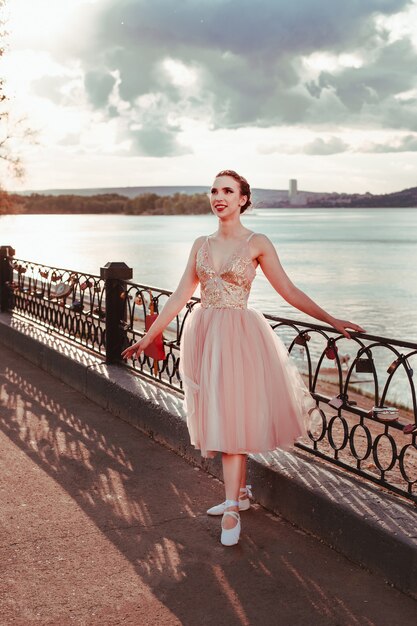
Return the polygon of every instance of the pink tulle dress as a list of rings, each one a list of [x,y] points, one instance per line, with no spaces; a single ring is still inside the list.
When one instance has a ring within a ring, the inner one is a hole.
[[[201,303],[196,305],[185,321],[181,343],[179,368],[185,395],[184,405],[191,442],[194,447],[200,450],[203,457],[212,457],[219,451],[239,454],[271,451],[276,448],[289,449],[297,438],[305,436],[310,422],[309,412],[316,404],[283,342],[274,332],[262,313],[247,306],[251,285],[256,274],[248,243],[254,232],[247,239],[239,243],[218,272],[213,267],[209,236],[197,252],[196,270],[201,286]]]

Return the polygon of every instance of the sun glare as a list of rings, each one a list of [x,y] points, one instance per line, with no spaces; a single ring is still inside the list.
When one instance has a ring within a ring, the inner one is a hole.
[[[67,19],[74,9],[83,4],[90,4],[98,0],[61,0],[54,2],[47,0],[15,0],[7,6],[6,14],[7,28],[12,46],[15,44],[23,48],[25,44],[29,46],[39,40],[44,41],[46,37],[54,37],[64,28]]]

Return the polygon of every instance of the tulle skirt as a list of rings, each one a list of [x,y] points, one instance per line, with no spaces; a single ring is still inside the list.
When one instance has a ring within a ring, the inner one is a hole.
[[[186,320],[181,341],[179,369],[185,394],[184,405],[191,442],[194,447],[200,450],[203,457],[213,457],[217,451],[240,454],[271,451],[277,448],[288,450],[298,438],[306,436],[310,423],[310,412],[316,405],[284,343],[273,331],[263,314],[255,309],[204,308],[198,303]]]

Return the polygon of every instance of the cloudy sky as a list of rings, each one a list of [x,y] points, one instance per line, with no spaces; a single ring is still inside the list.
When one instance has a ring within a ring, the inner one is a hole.
[[[226,167],[239,170],[255,187],[287,188],[289,178],[298,178],[301,190],[383,193],[417,185],[417,0],[194,0],[9,0],[9,47],[0,67],[0,75],[6,77],[13,118],[26,117],[30,126],[37,131],[37,144],[21,147],[27,171],[24,187],[32,189],[184,184],[210,185],[215,172]]]

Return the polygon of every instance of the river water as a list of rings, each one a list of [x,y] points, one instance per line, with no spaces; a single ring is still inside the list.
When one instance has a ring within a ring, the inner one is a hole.
[[[377,209],[256,209],[244,215],[242,221],[247,228],[268,235],[276,247],[282,266],[295,284],[332,315],[358,323],[370,333],[417,342],[417,209]],[[47,215],[0,216],[0,245],[13,245],[17,258],[98,274],[100,266],[109,261],[124,261],[134,269],[133,281],[173,290],[182,275],[193,240],[198,236],[215,232],[217,225],[212,214],[196,216]],[[249,303],[264,312],[301,320],[315,321],[291,306],[277,294],[258,268]]]
[[[323,308],[336,317],[358,323],[369,333],[396,339],[417,342],[417,209],[256,209],[241,218],[248,229],[267,234],[274,244],[283,267],[293,282]],[[215,217],[211,214],[196,216],[50,215],[0,216],[0,245],[13,245],[17,257],[63,268],[95,274],[109,261],[123,261],[133,268],[133,282],[174,290],[184,270],[192,243],[198,235],[215,233],[217,226]],[[296,320],[317,321],[289,305],[273,288],[258,268],[248,304],[264,312]],[[392,383],[386,401],[413,406],[408,380],[402,370]],[[381,389],[387,377],[387,367],[393,359],[391,352],[382,349],[375,361]],[[339,345],[339,354],[354,356],[358,346],[345,339]],[[360,374],[355,377],[363,391],[374,392],[369,376]],[[291,353],[302,370],[307,366],[303,350],[298,348]],[[314,362],[324,347],[311,342],[310,348]],[[413,357],[409,363],[417,372],[417,359]],[[331,368],[332,362],[327,360],[326,366]]]

